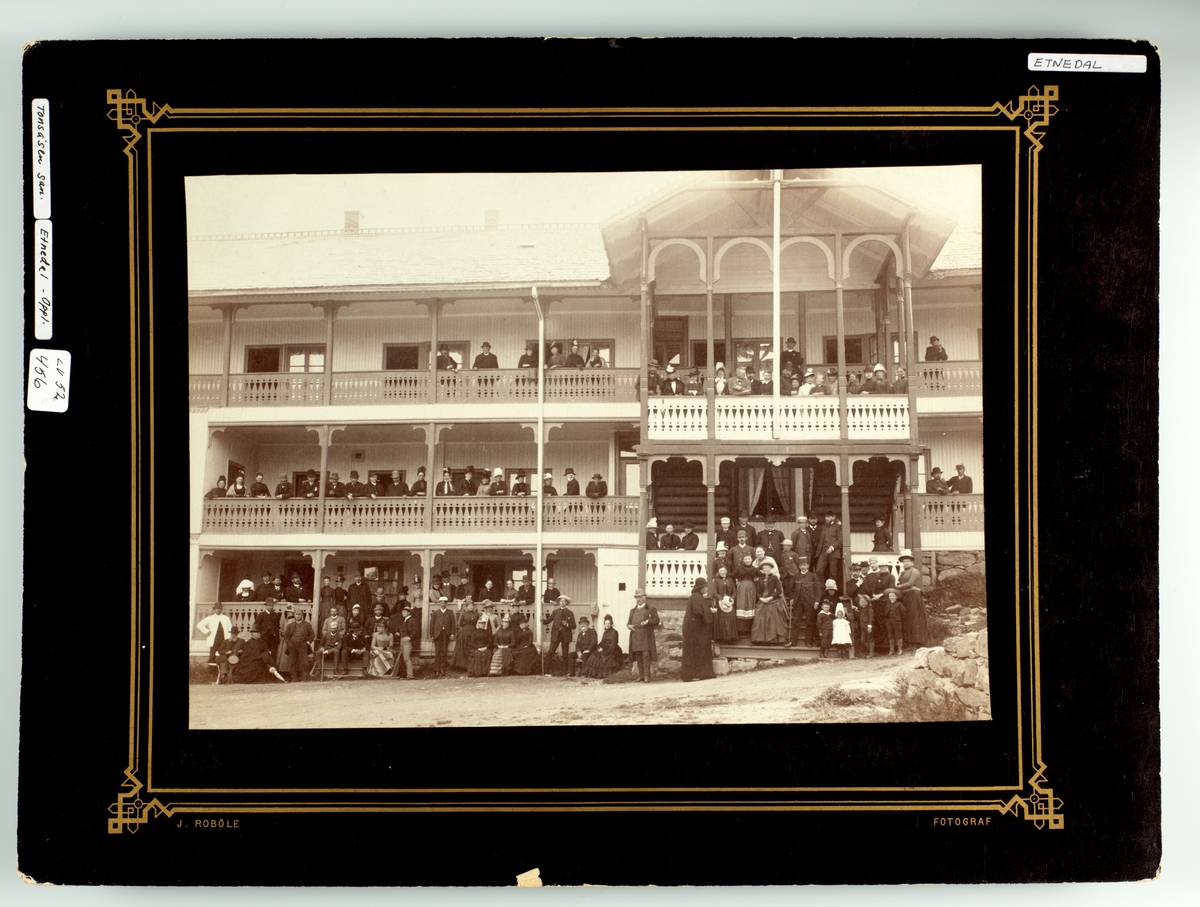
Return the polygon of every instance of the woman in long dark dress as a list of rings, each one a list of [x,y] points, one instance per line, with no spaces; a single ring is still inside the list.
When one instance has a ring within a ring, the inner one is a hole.
[[[472,634],[472,648],[468,655],[467,670],[470,677],[484,677],[488,675],[491,659],[492,632],[490,626],[490,621],[486,615],[481,615]]]
[[[737,642],[737,625],[735,604],[736,594],[736,582],[728,574],[727,567],[719,566],[716,575],[709,583],[709,592],[711,599],[717,606],[712,633],[714,641],[720,644],[733,644]]]
[[[514,646],[512,652],[512,673],[524,676],[532,674],[537,666],[539,659],[539,652],[534,644],[532,631],[527,626],[528,622],[526,617],[522,614],[518,618],[519,625]]]
[[[493,638],[494,650],[493,650],[488,673],[489,676],[501,676],[511,673],[512,653],[512,647],[515,641],[515,632],[511,629],[509,616],[505,616],[501,620],[500,628],[495,632]]]
[[[759,569],[752,565],[752,556],[747,554],[742,557],[742,563],[735,568],[734,577],[736,583],[735,606],[737,613],[737,627],[739,636],[750,636],[758,597],[756,581],[760,575]]]
[[[709,679],[715,676],[712,666],[712,618],[707,581],[702,577],[696,579],[684,616],[682,626],[682,654],[680,671],[682,680]]]
[[[451,660],[451,667],[463,670],[468,670],[470,656],[475,647],[474,636],[480,613],[470,599],[466,599],[460,607],[458,615],[458,624],[455,640],[455,650]]]
[[[757,583],[758,599],[751,634],[751,643],[782,645],[788,641],[787,615],[783,604],[782,587],[777,572],[777,565],[772,557],[764,557],[760,565],[761,575]]]
[[[604,616],[604,629],[599,642],[585,666],[585,674],[589,677],[606,677],[618,670],[621,666],[623,659],[623,654],[619,644],[619,638],[610,616]]]

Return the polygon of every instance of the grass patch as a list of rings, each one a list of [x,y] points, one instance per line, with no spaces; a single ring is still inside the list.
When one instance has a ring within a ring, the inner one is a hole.
[[[867,705],[875,705],[872,697],[859,693],[853,693],[845,690],[840,686],[835,686],[826,689],[805,705],[811,708],[840,708]]]
[[[987,608],[986,581],[983,575],[967,573],[956,575],[941,581],[934,587],[928,587],[923,590],[923,597],[928,611],[933,615],[944,614],[947,606],[957,604],[964,607]]]
[[[906,680],[900,678],[897,682],[898,698],[892,708],[894,719],[899,722],[942,722],[974,720],[974,715],[957,699],[949,699],[944,696],[939,696],[936,703],[932,702],[923,694],[907,697],[908,685]]]
[[[216,680],[217,674],[217,669],[212,667],[207,667],[207,659],[202,660],[191,660],[189,670],[189,684],[211,684]]]

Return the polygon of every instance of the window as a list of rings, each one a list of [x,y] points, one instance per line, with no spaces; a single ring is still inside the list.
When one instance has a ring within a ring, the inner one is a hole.
[[[385,344],[383,348],[383,370],[418,370],[428,367],[428,343],[420,344]]]
[[[846,365],[867,365],[869,359],[873,359],[877,352],[877,337],[873,334],[864,334],[860,335],[846,335],[844,341]],[[838,361],[836,342],[836,336],[825,336],[823,340],[823,349],[824,363],[828,365],[836,365]]]
[[[439,341],[439,350],[444,347],[450,357],[455,363],[458,370],[469,368],[473,361],[469,356],[470,346],[470,341]],[[428,368],[429,363],[427,359],[422,368]],[[429,344],[422,344],[422,349],[427,349]]]
[[[773,353],[773,341],[768,338],[736,340],[735,345],[736,358],[734,363],[726,362],[726,376],[733,376],[737,366],[746,366],[748,376],[754,376],[763,369],[774,370]]]
[[[688,347],[688,319],[684,317],[663,317],[654,318],[653,331],[653,356],[664,366],[668,363],[684,366],[682,359]]]
[[[247,347],[246,352],[246,373],[278,373],[282,371],[297,373],[325,371],[325,361],[326,353],[325,344],[278,347]],[[286,369],[282,366],[286,362]]]
[[[751,519],[764,520],[768,518],[790,520],[796,516],[797,481],[804,471],[790,466],[748,467],[738,466],[736,471],[739,505],[738,509],[748,511]]]
[[[691,365],[704,370],[707,366],[707,340],[699,341],[692,341],[691,346],[692,354]],[[725,363],[725,352],[726,348],[724,340],[714,341],[714,353],[716,362]]]

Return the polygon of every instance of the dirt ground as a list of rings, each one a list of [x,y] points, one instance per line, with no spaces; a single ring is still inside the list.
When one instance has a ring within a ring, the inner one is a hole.
[[[344,679],[287,684],[218,686],[197,683],[190,686],[190,728],[206,729],[386,727],[677,724],[730,724],[895,721],[886,705],[893,697],[895,678],[912,666],[912,654],[904,657],[811,661],[726,675],[705,681],[662,680],[649,683],[605,683],[600,680],[537,676],[472,679],[458,674],[442,680]]]

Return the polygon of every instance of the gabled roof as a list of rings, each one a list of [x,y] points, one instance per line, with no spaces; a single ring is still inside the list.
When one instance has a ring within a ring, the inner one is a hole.
[[[508,285],[526,287],[541,283],[597,285],[609,279],[609,262],[598,225],[539,225],[515,226],[308,232],[188,238],[189,294],[196,296],[232,294],[241,291],[285,291],[312,288],[408,288],[483,285]]]
[[[979,227],[960,224],[949,237],[938,256],[929,269],[930,276],[943,276],[950,272],[965,271],[980,271],[982,267],[982,231]]]

